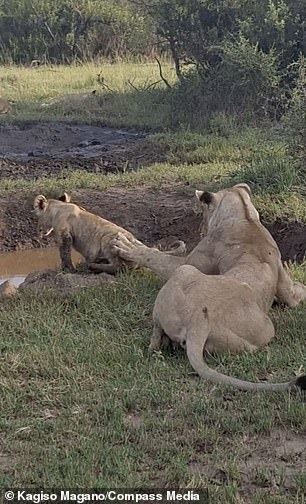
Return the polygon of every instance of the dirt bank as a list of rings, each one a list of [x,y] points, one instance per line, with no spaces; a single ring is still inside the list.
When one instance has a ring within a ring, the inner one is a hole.
[[[187,186],[182,186],[173,188],[167,187],[157,190],[140,187],[131,189],[113,188],[104,192],[93,190],[80,190],[72,193],[73,200],[89,210],[110,220],[133,232],[140,240],[149,245],[157,244],[162,241],[163,246],[167,246],[168,238],[174,237],[184,240],[187,244],[189,251],[199,242],[199,232],[200,216],[196,215],[193,209],[192,188]],[[32,197],[26,197],[22,195],[11,195],[0,202],[0,252],[53,245],[52,239],[46,238],[42,241],[38,240],[35,217],[31,211],[32,207]],[[276,223],[266,225],[280,247],[283,260],[302,261],[306,254],[306,226],[300,223],[276,221]]]
[[[140,166],[163,160],[165,155],[141,133],[89,125],[75,125],[62,122],[46,122],[42,123],[27,123],[16,125],[0,124],[0,178],[35,180],[39,177],[49,177],[56,176],[64,170],[74,170],[78,169],[102,173],[117,172],[136,169]],[[163,246],[167,247],[168,237],[175,237],[186,241],[189,250],[193,248],[199,240],[199,229],[200,217],[193,212],[193,188],[186,186],[179,187],[167,187],[157,190],[141,187],[130,189],[115,188],[104,192],[92,190],[80,190],[72,194],[74,200],[86,208],[130,230],[142,241],[150,245],[163,242]],[[0,203],[0,252],[22,249],[44,247],[53,244],[51,239],[38,240],[36,230],[36,222],[32,212],[33,195],[19,194],[15,193],[2,199]],[[279,246],[283,260],[302,261],[306,253],[306,238],[305,225],[295,222],[285,222],[280,220],[267,226]]]

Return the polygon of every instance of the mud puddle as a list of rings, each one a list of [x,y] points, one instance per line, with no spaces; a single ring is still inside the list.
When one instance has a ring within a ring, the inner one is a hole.
[[[59,122],[40,123],[0,124],[0,178],[35,180],[40,177],[67,176],[67,172],[77,170],[104,174],[131,171],[165,160],[165,149],[158,148],[145,134],[119,129],[77,124],[70,124]]]
[[[44,249],[38,249],[22,250],[1,254],[0,255],[0,286],[4,281],[9,280],[18,288],[23,282],[28,274],[31,273],[42,270],[50,269],[55,270],[59,268],[60,264],[60,260],[59,253],[57,248],[48,248]],[[72,257],[74,264],[78,263],[81,259],[81,256],[73,250]]]
[[[77,125],[61,123],[37,123],[17,125],[0,125],[0,157],[13,160],[24,161],[35,158],[52,158],[57,159],[74,158],[81,158],[85,159],[96,158],[115,148],[117,151],[124,148],[127,143],[133,143],[144,136],[143,134],[119,129],[87,125]]]

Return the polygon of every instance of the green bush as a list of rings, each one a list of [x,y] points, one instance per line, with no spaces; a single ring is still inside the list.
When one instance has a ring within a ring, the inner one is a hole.
[[[56,62],[69,62],[77,59],[84,60],[98,57],[117,58],[138,55],[143,56],[151,54],[155,40],[152,25],[152,19],[140,13],[138,8],[123,0],[90,0],[78,2],[70,0],[0,0],[0,62],[30,63],[32,59]]]
[[[204,117],[210,112],[235,112],[241,114],[249,111],[278,120],[284,111],[286,101],[295,82],[295,76],[291,65],[297,62],[300,54],[306,54],[306,43],[304,34],[306,27],[306,3],[299,0],[264,0],[257,2],[250,0],[217,0],[155,0],[151,12],[160,38],[167,42],[173,57],[178,77],[181,82],[181,88],[178,92],[179,98],[183,95],[191,98],[191,111],[195,111],[194,104]],[[186,77],[186,65],[193,68],[195,73],[200,76],[200,80],[192,74]]]
[[[304,163],[306,155],[306,58],[301,56],[296,66],[297,72],[297,77],[295,86],[293,89],[284,118],[284,122],[290,134],[291,140],[290,147],[295,156],[300,157],[303,163]]]
[[[182,76],[173,90],[172,97],[172,126],[177,126],[181,123],[196,127],[208,126],[212,118],[221,113],[247,118],[251,114],[255,113],[263,117],[271,115],[271,101],[277,92],[279,81],[277,70],[277,56],[271,51],[268,55],[259,50],[257,46],[252,46],[245,38],[241,38],[236,42],[224,44],[221,61],[215,68],[208,71],[197,69],[190,71]]]

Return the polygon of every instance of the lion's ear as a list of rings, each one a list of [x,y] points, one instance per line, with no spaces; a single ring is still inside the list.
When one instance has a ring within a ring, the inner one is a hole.
[[[71,197],[72,196],[68,195],[68,193],[64,192],[64,194],[58,198],[58,200],[63,202],[68,203],[71,201]]]
[[[44,195],[39,195],[35,197],[33,206],[35,213],[39,214],[45,211],[48,203],[47,204],[47,200]]]
[[[214,194],[210,192],[206,191],[202,191],[196,190],[195,193],[198,200],[202,203],[209,205],[213,202],[214,198]]]
[[[195,190],[195,195],[199,202],[200,200],[201,202],[201,198],[204,192],[205,191]]]
[[[251,189],[248,184],[244,183],[240,183],[236,185],[235,184],[234,188],[238,188],[239,190],[239,188],[243,189],[247,192],[250,197],[251,195]]]

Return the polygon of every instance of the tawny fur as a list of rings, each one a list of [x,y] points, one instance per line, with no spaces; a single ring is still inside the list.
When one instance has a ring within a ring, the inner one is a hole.
[[[302,384],[303,379],[277,384],[248,382],[224,375],[208,367],[203,358],[203,351],[214,352],[228,351],[234,353],[245,351],[253,352],[269,343],[275,334],[273,325],[268,313],[275,298],[293,308],[306,298],[306,286],[298,282],[293,282],[283,267],[279,250],[271,235],[260,222],[258,213],[250,198],[250,188],[245,184],[238,184],[232,188],[213,193],[197,191],[196,195],[203,205],[203,223],[202,232],[205,236],[190,254],[184,258],[167,256],[163,253],[131,241],[127,237],[119,234],[114,243],[115,248],[122,258],[150,268],[167,281],[160,291],[155,302],[153,313],[154,328],[149,351],[159,350],[162,340],[166,336],[186,348],[190,363],[200,376],[213,382],[230,385],[246,390],[283,390]]]
[[[89,99],[96,95],[96,90],[91,91],[93,92],[83,93],[79,93],[69,94],[57,97],[52,99],[48,102],[46,103],[42,103],[41,106],[46,108],[66,103],[73,105],[80,105],[80,106]]]
[[[2,98],[0,98],[0,114],[4,114],[9,113],[12,109],[11,104],[6,100]]]

